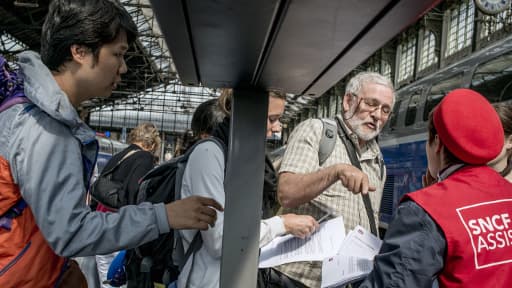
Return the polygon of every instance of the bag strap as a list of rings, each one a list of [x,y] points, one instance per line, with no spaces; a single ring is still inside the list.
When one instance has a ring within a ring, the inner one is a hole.
[[[139,149],[135,149],[137,150],[132,150],[130,151],[119,160],[114,167],[113,167],[107,171],[102,172],[101,175],[102,176],[104,176],[110,174],[126,159],[130,156],[136,153],[137,152],[142,151]]]
[[[336,129],[337,127],[336,122],[331,119],[322,118],[318,120],[320,120],[323,125],[321,137],[319,144],[318,155],[319,160],[319,164],[321,167],[332,153],[334,149],[336,141]]]
[[[346,149],[352,165],[363,171],[358,157],[353,142],[348,139],[348,136],[342,127],[339,118],[336,118],[337,122],[338,129],[338,133]],[[362,198],[369,221],[371,233],[378,237],[378,232],[376,226],[374,215],[370,199],[368,194],[361,194]]]

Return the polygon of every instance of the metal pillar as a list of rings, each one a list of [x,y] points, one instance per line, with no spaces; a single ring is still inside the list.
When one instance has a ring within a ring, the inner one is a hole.
[[[268,107],[268,97],[266,92],[251,90],[235,90],[233,94],[230,139],[225,185],[226,200],[225,205],[222,260],[221,266],[220,287],[224,288],[255,287],[257,282],[257,276],[259,252],[259,238],[263,188],[266,118]]]

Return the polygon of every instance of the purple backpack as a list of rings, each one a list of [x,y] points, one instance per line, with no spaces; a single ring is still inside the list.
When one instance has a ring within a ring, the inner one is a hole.
[[[6,59],[0,54],[0,112],[2,112],[13,105],[20,103],[28,102],[28,99],[24,96],[23,80],[22,76],[15,70],[10,67]]]

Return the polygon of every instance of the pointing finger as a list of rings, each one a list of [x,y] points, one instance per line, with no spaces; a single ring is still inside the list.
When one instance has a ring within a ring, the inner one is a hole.
[[[368,178],[366,177],[364,177],[362,182],[361,185],[361,193],[363,194],[367,194],[368,192],[369,187]]]

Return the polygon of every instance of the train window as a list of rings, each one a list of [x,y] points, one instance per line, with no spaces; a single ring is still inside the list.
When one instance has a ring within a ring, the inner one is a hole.
[[[420,99],[420,95],[413,95],[410,100],[407,109],[405,121],[405,126],[409,126],[413,124],[414,124],[416,117],[417,110],[418,108],[418,104]]]
[[[499,56],[487,62],[480,64],[476,69],[471,82],[471,88],[477,91],[486,97],[491,102],[503,101],[508,99],[512,99],[512,52],[507,53]]]
[[[423,112],[423,121],[428,121],[428,116],[430,112],[442,99],[448,92],[454,89],[462,87],[463,73],[460,73],[432,86],[430,92],[429,96],[428,96],[425,104],[425,108]]]

